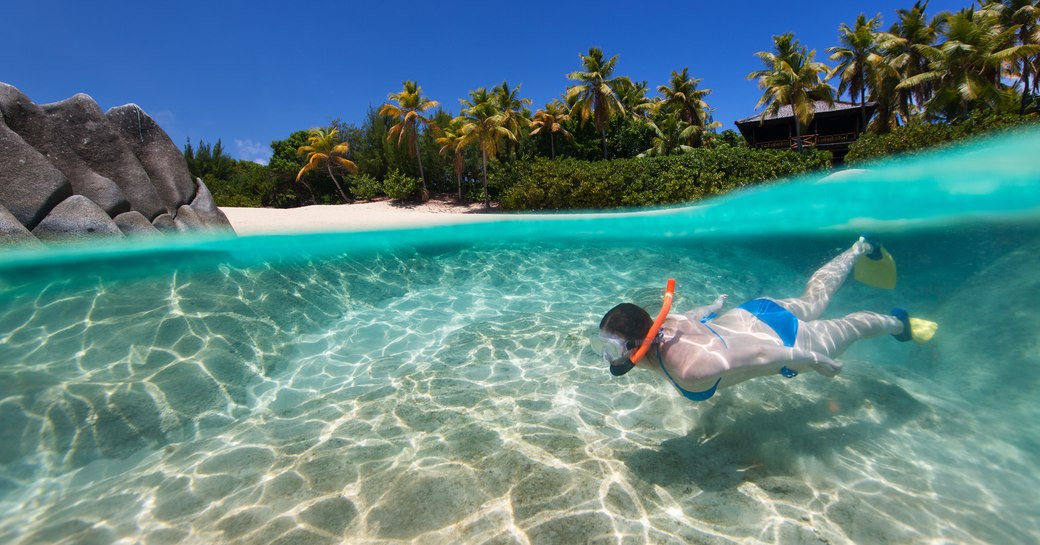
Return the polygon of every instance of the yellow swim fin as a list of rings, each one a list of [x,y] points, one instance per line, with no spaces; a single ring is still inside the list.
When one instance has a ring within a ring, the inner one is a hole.
[[[893,308],[891,314],[901,321],[904,325],[902,333],[896,334],[892,334],[896,339],[903,342],[913,340],[919,343],[924,343],[931,340],[938,328],[938,323],[918,318],[910,317],[907,311],[901,308]]]
[[[897,273],[895,261],[883,246],[875,238],[864,235],[865,240],[870,243],[873,248],[871,253],[860,256],[855,263],[853,271],[854,277],[857,281],[873,287],[885,289],[894,289],[896,285]]]
[[[938,323],[918,318],[910,317],[909,320],[910,324],[911,336],[913,340],[919,343],[924,343],[929,341],[934,335],[938,328]]]

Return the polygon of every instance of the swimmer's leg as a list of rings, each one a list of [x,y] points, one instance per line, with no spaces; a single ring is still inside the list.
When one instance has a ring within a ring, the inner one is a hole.
[[[802,323],[801,327],[807,328],[809,335],[798,334],[799,341],[806,343],[805,348],[813,351],[822,353],[832,358],[837,357],[856,341],[886,335],[901,335],[904,331],[904,323],[899,317],[871,312],[856,312],[839,319],[827,320],[818,320]]]
[[[809,280],[804,293],[800,298],[781,299],[776,301],[794,314],[799,320],[806,321],[816,320],[826,309],[832,296],[843,284],[852,270],[857,258],[872,251],[872,246],[862,238],[850,248],[837,256],[814,273]]]

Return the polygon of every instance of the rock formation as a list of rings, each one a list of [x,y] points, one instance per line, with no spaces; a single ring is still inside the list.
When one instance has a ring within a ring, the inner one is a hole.
[[[12,86],[0,82],[0,245],[76,240],[98,236],[115,237],[152,235],[209,229],[231,230],[230,223],[214,202],[213,197],[200,179],[191,177],[182,154],[158,124],[135,104],[125,105],[103,112],[89,96],[80,94],[53,104],[37,105]]]

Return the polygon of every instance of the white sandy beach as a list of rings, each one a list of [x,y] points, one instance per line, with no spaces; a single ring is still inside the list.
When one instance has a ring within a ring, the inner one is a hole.
[[[295,232],[335,231],[352,231],[407,227],[414,227],[487,221],[503,218],[496,208],[487,211],[481,202],[459,205],[447,200],[432,199],[424,204],[400,204],[387,200],[338,205],[315,205],[289,209],[221,207],[236,232],[241,235]]]
[[[481,202],[460,205],[451,200],[434,198],[421,204],[402,204],[387,200],[337,205],[314,205],[288,209],[260,208],[221,207],[238,235],[335,231],[359,231],[469,223],[521,218],[526,219],[564,219],[593,216],[600,217],[672,213],[674,209],[651,209],[634,211],[595,213],[518,213],[502,212],[495,205],[487,210]]]

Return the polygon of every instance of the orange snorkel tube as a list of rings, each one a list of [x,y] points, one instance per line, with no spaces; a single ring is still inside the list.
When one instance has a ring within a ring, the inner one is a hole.
[[[671,306],[674,297],[675,279],[668,279],[663,303],[661,308],[651,327],[639,348],[628,360],[635,366],[646,354],[667,316]]]

